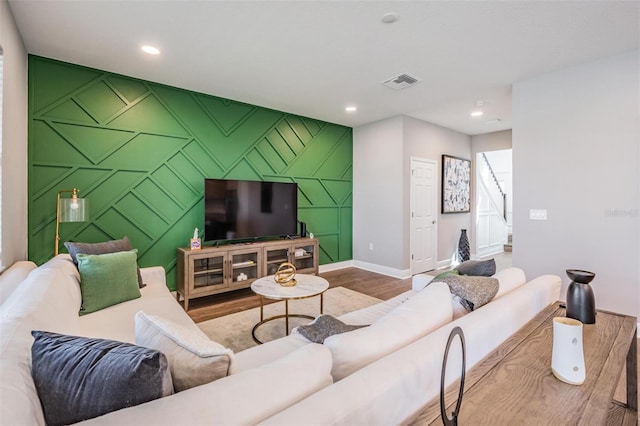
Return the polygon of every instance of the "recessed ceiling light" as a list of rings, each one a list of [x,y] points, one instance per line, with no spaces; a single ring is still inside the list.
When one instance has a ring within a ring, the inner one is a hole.
[[[395,22],[398,21],[399,17],[400,16],[396,13],[394,12],[390,12],[385,14],[384,14],[381,20],[383,23],[390,24]]]
[[[141,50],[147,54],[156,55],[160,54],[160,50],[157,48],[149,45],[145,45],[141,47]]]
[[[479,117],[483,115],[483,112],[481,111],[473,111],[472,113],[471,111],[471,116],[474,117]]]
[[[355,106],[347,106],[346,108],[345,106],[345,111],[348,112],[355,112],[357,111],[357,107]]]

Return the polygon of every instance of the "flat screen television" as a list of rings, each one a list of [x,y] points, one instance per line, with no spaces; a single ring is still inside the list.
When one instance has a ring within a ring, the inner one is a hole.
[[[293,183],[216,179],[205,179],[204,188],[205,241],[210,242],[228,240],[251,240],[277,237],[294,236],[297,232],[297,184]]]

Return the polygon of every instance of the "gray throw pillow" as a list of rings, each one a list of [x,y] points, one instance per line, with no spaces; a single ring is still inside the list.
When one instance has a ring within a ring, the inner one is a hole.
[[[461,303],[467,311],[473,311],[488,303],[494,298],[498,291],[499,287],[499,283],[498,279],[491,277],[468,276],[458,275],[448,275],[441,280],[449,285],[450,290],[452,294],[460,297]]]
[[[132,250],[132,248],[129,240],[126,236],[119,240],[114,240],[98,243],[65,242],[64,244],[77,268],[78,265],[77,254],[97,255]],[[137,267],[137,279],[139,288],[142,288],[146,286],[143,281],[139,267]]]
[[[348,325],[330,315],[322,314],[309,324],[297,327],[299,333],[312,342],[317,343],[323,343],[325,339],[332,335],[339,334],[365,327],[367,325]]]
[[[79,337],[41,331],[32,331],[35,341],[32,347],[32,375],[43,410],[47,425],[63,425],[75,423],[172,394],[173,386],[170,373],[165,355],[158,351],[126,343],[109,340]]]
[[[483,276],[490,277],[496,273],[496,265],[494,259],[483,260],[485,261],[472,260],[466,261],[462,263],[455,268],[461,275],[479,276]]]

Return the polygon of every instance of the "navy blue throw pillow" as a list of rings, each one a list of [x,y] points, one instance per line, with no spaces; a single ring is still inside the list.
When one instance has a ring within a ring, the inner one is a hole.
[[[47,425],[58,425],[75,423],[172,394],[173,386],[170,373],[165,355],[158,351],[126,343],[102,339],[71,336],[41,331],[31,331],[35,339],[32,349],[32,375],[43,410]]]

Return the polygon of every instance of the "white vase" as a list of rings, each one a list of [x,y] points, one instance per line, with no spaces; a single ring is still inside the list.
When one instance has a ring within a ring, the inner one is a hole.
[[[584,361],[583,342],[583,323],[574,319],[563,317],[554,317],[553,323],[552,371],[555,377],[564,382],[574,385],[580,385],[585,382],[586,374]]]

